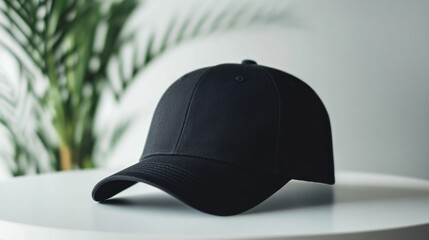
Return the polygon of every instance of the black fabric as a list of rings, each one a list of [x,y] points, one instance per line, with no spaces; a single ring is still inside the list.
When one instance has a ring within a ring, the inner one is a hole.
[[[215,159],[233,164],[271,172],[276,172],[276,158],[275,160],[278,133],[277,128],[279,119],[278,100],[274,86],[270,79],[257,68],[251,66],[232,64],[224,64],[212,68],[202,77],[191,102],[183,129],[182,136],[177,146],[176,153],[185,154]],[[242,78],[241,82],[236,80],[237,76]]]
[[[328,114],[321,100],[315,92],[306,83],[291,75],[278,70],[266,67],[260,67],[265,69],[275,82],[280,94],[281,114],[281,122],[279,131],[280,135],[279,142],[279,163],[280,167],[290,178],[294,179],[326,183],[332,185],[335,181],[331,130],[329,118]]]
[[[144,150],[141,158],[152,154],[165,153],[173,153],[178,139],[181,133],[181,128],[183,124],[192,94],[201,77],[209,68],[203,68],[187,74],[182,77],[170,86],[161,98],[154,113]]]
[[[186,156],[174,155],[157,155],[145,159],[136,164],[121,171],[102,181],[95,186],[93,193],[93,198],[97,201],[103,201],[133,185],[137,182],[144,182],[159,188],[163,190],[187,204],[197,209],[210,214],[225,216],[237,214],[248,210],[252,208],[269,197],[284,185],[288,180],[279,175],[265,174],[258,171],[246,169],[229,164],[212,160]]]
[[[258,65],[253,61],[247,60],[240,64],[224,64],[197,70],[187,74],[173,84],[162,97],[154,114],[144,150],[138,163],[103,180],[95,186],[92,195],[95,201],[104,201],[138,182],[144,182],[160,188],[193,207],[207,213],[218,215],[234,215],[254,207],[274,193],[290,180],[294,179],[332,184],[335,183],[331,130],[328,114],[320,98],[307,84],[291,75],[275,69]]]

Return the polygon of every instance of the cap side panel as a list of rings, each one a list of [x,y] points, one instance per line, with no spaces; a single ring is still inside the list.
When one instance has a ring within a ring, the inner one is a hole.
[[[297,78],[284,72],[265,67],[272,75],[280,89],[282,105],[282,116],[280,146],[279,156],[282,164],[281,168],[293,179],[326,183],[332,184],[335,182],[334,173],[332,139],[330,123],[328,114],[321,100],[314,90],[305,83]]]

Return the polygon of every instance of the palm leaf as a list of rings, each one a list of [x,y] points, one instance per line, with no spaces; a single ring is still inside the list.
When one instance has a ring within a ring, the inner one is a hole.
[[[25,4],[19,1],[11,0],[3,0],[4,5],[0,6],[0,11],[4,17],[8,20],[7,25],[3,23],[0,24],[0,28],[7,32],[12,38],[16,40],[16,43],[20,45],[22,50],[26,52],[28,57],[32,60],[35,65],[41,69],[44,69],[42,39],[41,32],[37,30],[36,26],[38,20],[36,16],[37,12],[33,11],[29,11]]]
[[[29,91],[27,83],[28,80],[24,80],[22,75],[17,88],[15,88],[3,73],[0,73],[0,125],[3,125],[9,133],[8,136],[10,141],[14,148],[13,156],[9,156],[3,152],[2,155],[8,159],[12,159],[12,162],[8,165],[12,174],[16,176],[28,173],[29,170],[33,169],[36,171],[47,171],[46,165],[50,163],[39,161],[32,161],[34,156],[42,157],[47,155],[46,147],[42,147],[42,139],[36,134],[40,131],[37,129],[30,129],[31,123],[34,118],[34,109],[36,102]],[[52,158],[47,160],[49,161],[53,159]]]

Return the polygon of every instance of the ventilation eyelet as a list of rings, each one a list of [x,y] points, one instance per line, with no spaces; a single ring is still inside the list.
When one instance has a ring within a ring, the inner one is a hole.
[[[244,81],[244,77],[242,76],[236,76],[235,79],[237,82],[243,82]]]

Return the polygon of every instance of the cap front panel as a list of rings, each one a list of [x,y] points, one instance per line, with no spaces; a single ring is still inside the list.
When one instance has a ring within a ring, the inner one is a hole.
[[[174,153],[177,141],[180,135],[182,126],[185,118],[187,109],[193,92],[197,83],[204,72],[206,72],[207,68],[203,69],[200,69],[185,75],[170,86],[164,94],[158,104],[153,117],[144,150],[141,159],[150,155],[159,154],[170,154]]]
[[[258,67],[234,64],[225,64],[211,68],[200,80],[190,104],[186,120],[183,126],[183,131],[176,150],[178,153],[209,158],[264,171],[272,172],[276,170],[276,154],[279,114],[279,108],[276,90],[271,79],[264,72],[260,71]]]

